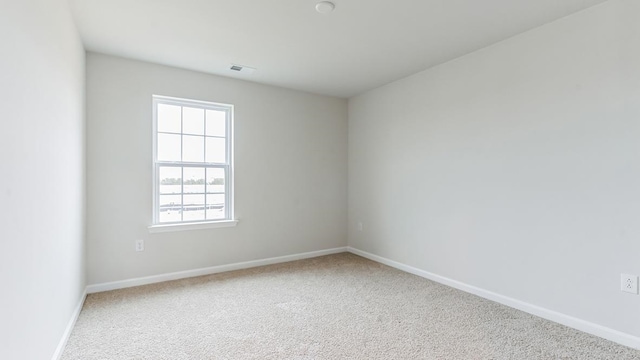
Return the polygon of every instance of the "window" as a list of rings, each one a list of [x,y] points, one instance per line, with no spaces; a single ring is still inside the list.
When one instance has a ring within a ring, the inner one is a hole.
[[[233,221],[232,172],[232,142],[233,106],[222,104],[157,96],[153,96],[154,150],[154,226]]]

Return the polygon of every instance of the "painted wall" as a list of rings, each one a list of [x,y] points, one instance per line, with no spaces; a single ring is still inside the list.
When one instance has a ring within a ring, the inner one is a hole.
[[[0,122],[0,281],[2,288],[0,299],[0,359],[51,359],[84,292],[85,283],[84,204],[84,68],[85,53],[73,24],[66,0],[33,0],[29,1],[4,1],[0,13]]]
[[[620,273],[640,274],[640,21],[640,1],[624,0],[605,3],[431,69],[352,98],[349,102],[349,242],[350,246],[474,286],[636,336],[640,336],[640,297],[620,292]],[[358,231],[357,222],[363,222],[363,231]]]
[[[107,282],[345,246],[347,239],[347,100],[319,96],[227,78],[98,54],[89,53],[87,60],[87,86],[88,274],[90,285]],[[149,234],[147,227],[152,221],[152,99],[153,94],[233,104],[235,109],[235,213],[240,222],[236,227]],[[134,252],[134,240],[145,239],[145,252]]]

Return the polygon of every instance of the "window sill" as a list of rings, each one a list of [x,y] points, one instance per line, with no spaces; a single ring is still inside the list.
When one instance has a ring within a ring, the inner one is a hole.
[[[204,222],[190,223],[168,224],[160,224],[148,226],[149,233],[154,233],[171,232],[180,231],[195,230],[215,228],[231,227],[235,227],[239,220],[224,220],[222,221]]]

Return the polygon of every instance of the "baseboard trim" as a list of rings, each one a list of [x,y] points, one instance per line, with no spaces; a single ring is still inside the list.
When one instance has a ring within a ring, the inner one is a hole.
[[[309,252],[270,258],[249,261],[203,268],[156,275],[110,282],[95,284],[87,286],[87,293],[89,294],[132,287],[162,282],[212,274],[255,267],[293,261],[333,254],[347,252],[347,246],[329,249]]]
[[[71,334],[79,316],[85,301],[87,294],[87,289],[85,288],[74,310],[61,339],[52,357],[52,360],[59,360],[61,357]]]
[[[593,335],[636,349],[640,349],[640,338],[635,336],[577,318],[561,313],[505,296],[464,283],[432,273],[386,258],[348,246],[347,250],[352,253],[394,268],[431,280],[484,298],[531,314]]]

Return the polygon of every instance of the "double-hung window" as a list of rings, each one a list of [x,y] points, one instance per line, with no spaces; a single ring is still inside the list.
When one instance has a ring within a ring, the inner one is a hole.
[[[218,223],[233,220],[232,175],[233,106],[224,104],[157,96],[153,96],[154,148],[154,206],[153,210],[154,226],[199,223]]]

